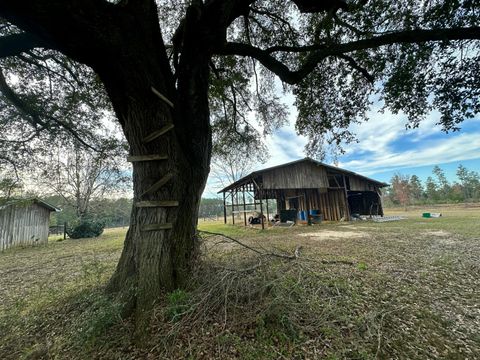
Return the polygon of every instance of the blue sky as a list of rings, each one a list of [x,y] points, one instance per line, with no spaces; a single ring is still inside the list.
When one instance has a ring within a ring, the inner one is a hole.
[[[437,124],[440,115],[434,111],[415,129],[405,129],[406,117],[402,114],[393,114],[387,111],[382,113],[378,112],[378,106],[374,106],[369,115],[369,121],[365,123],[352,125],[351,129],[357,136],[359,142],[344,146],[346,153],[338,158],[338,166],[345,168],[382,181],[388,182],[396,172],[411,175],[416,174],[423,182],[430,175],[434,166],[439,165],[445,172],[450,182],[456,179],[456,169],[460,163],[471,170],[480,172],[480,117],[464,121],[459,132],[444,133]],[[305,157],[304,150],[306,139],[297,135],[294,129],[296,112],[292,104],[292,97],[287,95],[284,99],[290,109],[289,124],[279,129],[265,140],[271,156],[265,164],[257,164],[256,169],[277,165]],[[211,178],[204,193],[205,198],[213,196],[220,189]]]

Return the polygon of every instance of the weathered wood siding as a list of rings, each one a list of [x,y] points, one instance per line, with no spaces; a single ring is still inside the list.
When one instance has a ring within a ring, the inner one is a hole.
[[[44,244],[48,242],[48,228],[50,211],[44,207],[34,204],[24,204],[22,205],[13,205],[7,206],[0,210],[0,251],[1,251],[13,246]]]
[[[298,199],[298,210],[319,210],[325,220],[330,221],[340,221],[345,215],[345,197],[344,190],[331,189],[327,191],[322,191],[318,189],[296,189],[294,190],[285,191],[285,208],[289,208],[289,199],[294,197]]]
[[[327,188],[328,184],[327,174],[325,168],[311,163],[303,162],[284,167],[276,168],[262,174],[263,180],[263,189],[295,189],[302,188],[306,189]]]
[[[350,186],[350,190],[355,191],[375,191],[375,188],[374,183],[368,181],[362,178],[355,176],[349,176]]]

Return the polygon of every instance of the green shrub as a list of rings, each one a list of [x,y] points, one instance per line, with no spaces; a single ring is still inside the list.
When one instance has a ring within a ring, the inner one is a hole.
[[[167,299],[166,316],[169,320],[173,321],[177,321],[181,319],[181,318],[190,308],[189,302],[190,298],[189,294],[183,290],[177,289],[167,295]]]
[[[87,345],[93,345],[98,339],[107,334],[110,328],[122,320],[121,314],[123,305],[116,300],[102,294],[93,293],[84,300],[89,303],[85,308],[80,316],[74,320],[73,329],[74,333],[74,337],[80,344]]]
[[[364,271],[368,269],[368,265],[366,263],[362,262],[361,262],[357,264],[357,268],[362,271]]]
[[[99,237],[103,232],[105,225],[103,222],[96,221],[88,219],[89,220],[82,220],[77,224],[66,230],[69,237],[73,239]]]

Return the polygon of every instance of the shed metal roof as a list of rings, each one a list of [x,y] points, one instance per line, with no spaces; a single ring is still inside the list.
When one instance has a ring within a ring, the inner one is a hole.
[[[47,202],[37,198],[29,198],[27,199],[16,199],[8,201],[5,203],[0,205],[0,210],[1,210],[10,206],[16,205],[24,203],[25,204],[30,202],[36,204],[45,208],[51,211],[58,212],[62,210],[48,203]]]
[[[220,193],[225,192],[247,183],[257,176],[269,171],[279,168],[290,166],[298,163],[305,162],[309,162],[313,164],[318,166],[322,166],[326,168],[334,171],[340,173],[356,176],[383,187],[389,186],[389,184],[372,179],[354,172],[330,165],[328,165],[319,161],[307,157],[302,159],[297,160],[283,164],[267,168],[255,171],[238,180],[217,192]]]

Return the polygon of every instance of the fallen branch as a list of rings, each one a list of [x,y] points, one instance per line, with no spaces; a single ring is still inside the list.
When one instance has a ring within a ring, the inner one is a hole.
[[[238,244],[239,245],[244,247],[260,255],[264,255],[263,254],[262,252],[243,243],[238,240],[231,237],[227,235],[220,233],[212,232],[201,230],[197,231],[200,233],[202,233],[215,236],[220,236],[232,241]]]
[[[294,260],[300,258],[300,252],[303,247],[299,245],[296,248],[293,254],[283,254],[275,252],[263,252],[248,245],[236,239],[225,234],[207,231],[201,230],[197,232],[213,236],[217,236],[222,237],[235,243],[249,250],[250,250],[263,257],[274,257],[281,258],[289,260]],[[355,263],[351,261],[343,260],[320,260],[309,258],[302,258],[305,260],[319,263],[324,264],[334,264],[355,265]],[[248,270],[254,270],[252,269],[246,269],[241,271]],[[254,267],[255,268],[259,267],[259,265]]]
[[[268,257],[268,256],[281,258],[291,260],[297,259],[299,257],[302,246],[297,246],[293,254],[292,255],[276,253],[272,252],[263,252],[256,249],[236,239],[224,234],[206,231],[199,231],[197,232],[215,236],[220,236],[225,238],[249,250],[250,250],[263,257]]]

